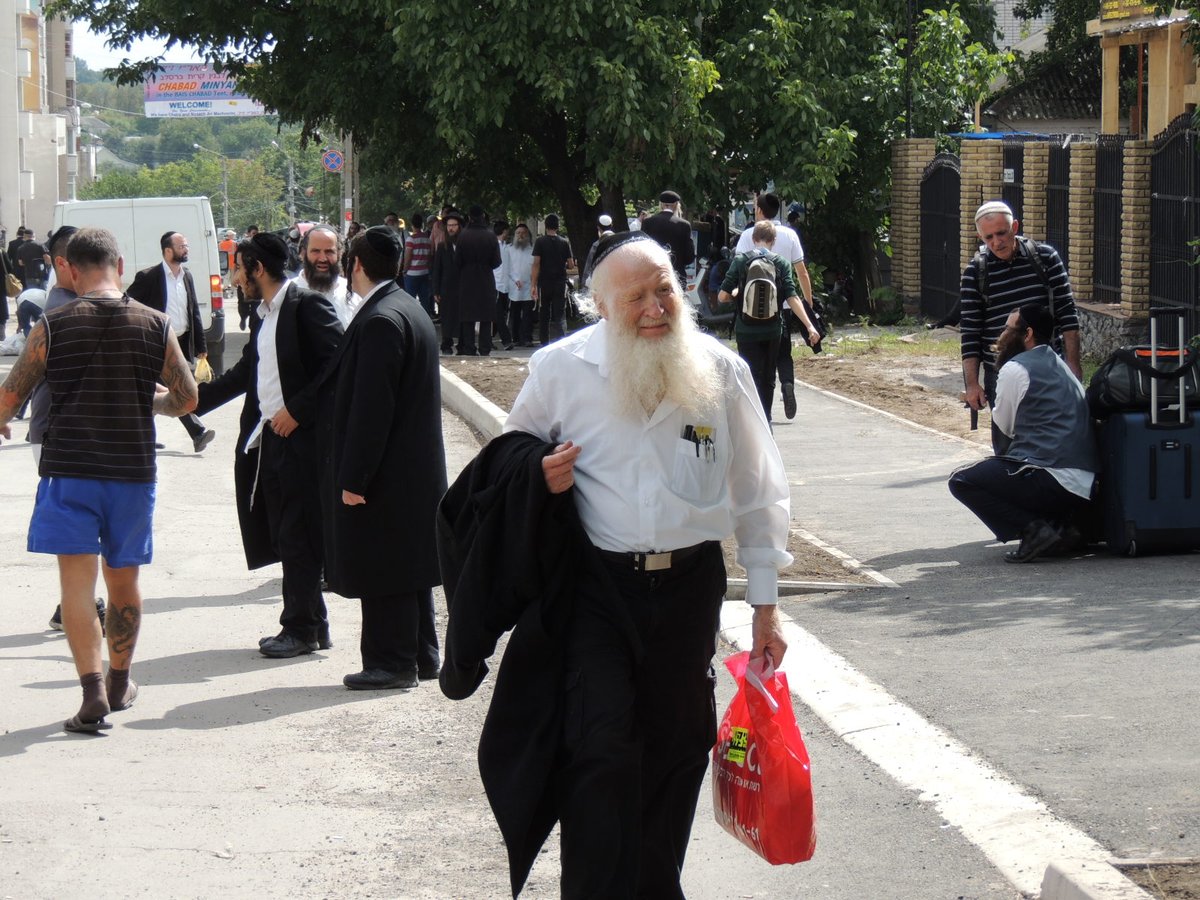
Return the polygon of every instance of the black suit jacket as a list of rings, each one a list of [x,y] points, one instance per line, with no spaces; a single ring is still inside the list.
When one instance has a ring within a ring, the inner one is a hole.
[[[167,313],[166,276],[161,263],[138,272],[127,291],[130,296],[142,303],[160,312]],[[199,311],[197,296],[192,273],[184,267],[184,280],[187,297],[187,313],[189,321],[188,331],[179,338],[180,346],[189,362],[194,361],[198,354],[207,352],[206,339]]]
[[[281,302],[275,340],[282,389],[286,408],[300,426],[288,439],[311,445],[312,483],[316,483],[315,423],[319,385],[324,368],[332,357],[342,336],[342,327],[331,302],[321,294],[289,284]],[[261,417],[257,387],[259,357],[257,337],[263,321],[255,314],[250,317],[251,329],[250,337],[238,362],[213,382],[199,385],[199,403],[195,414],[202,414],[244,394],[245,398],[235,452],[235,486],[238,514],[248,566],[252,569],[280,561],[272,546],[264,503],[252,503],[258,464],[258,448],[243,454],[242,449]]]
[[[333,590],[347,597],[376,597],[425,589],[440,583],[435,536],[436,508],[447,484],[442,432],[438,343],[431,319],[413,298],[391,282],[371,296],[357,312],[327,372],[321,394],[318,437],[327,581]],[[366,497],[365,505],[347,506],[341,501],[344,490]]]
[[[687,265],[694,260],[695,252],[692,240],[692,228],[691,223],[668,210],[664,210],[643,220],[642,231],[670,250],[675,269],[683,279]]]

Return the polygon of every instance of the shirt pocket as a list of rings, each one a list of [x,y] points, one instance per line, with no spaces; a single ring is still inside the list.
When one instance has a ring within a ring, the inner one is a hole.
[[[682,499],[696,503],[709,503],[715,500],[719,493],[722,481],[723,467],[719,466],[714,452],[706,454],[703,448],[693,440],[681,438],[677,440],[670,488],[674,494]]]

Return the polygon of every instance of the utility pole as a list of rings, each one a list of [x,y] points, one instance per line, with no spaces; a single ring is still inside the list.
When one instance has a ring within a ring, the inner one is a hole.
[[[222,190],[223,212],[223,229],[228,231],[229,225],[229,202],[228,169],[229,158],[220,152],[212,150],[196,143],[193,143],[192,148],[218,156],[221,160],[222,170]]]
[[[295,181],[294,164],[289,154],[287,158],[288,167],[287,172],[288,203],[288,212],[290,223],[295,223],[296,219],[295,188]]]

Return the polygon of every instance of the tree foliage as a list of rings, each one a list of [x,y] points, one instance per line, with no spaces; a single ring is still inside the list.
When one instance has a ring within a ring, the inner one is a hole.
[[[157,0],[60,0],[57,9],[88,21],[119,47],[145,36],[194,45],[288,123],[299,123],[307,139],[337,131],[352,133],[374,182],[397,186],[432,205],[473,202],[519,215],[556,209],[564,215],[579,256],[593,236],[595,215],[649,202],[666,186],[679,191],[692,210],[710,206],[722,209],[767,185],[814,208],[835,202],[853,233],[875,234],[887,179],[887,145],[904,116],[896,85],[906,60],[897,56],[906,5],[898,0],[740,0],[525,0],[309,0],[304,5],[216,0],[190,5]],[[916,95],[921,127],[957,126],[970,104],[982,58],[961,52],[968,39],[958,7],[934,3],[936,50],[914,55],[914,64],[930,72],[913,84],[930,86]],[[130,60],[117,74],[129,82],[153,71],[156,60]],[[986,3],[970,0],[969,19],[986,31]]]

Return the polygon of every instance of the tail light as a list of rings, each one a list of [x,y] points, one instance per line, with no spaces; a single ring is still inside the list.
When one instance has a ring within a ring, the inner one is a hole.
[[[223,310],[223,284],[221,276],[213,274],[210,278],[210,290],[211,308],[213,312]]]

